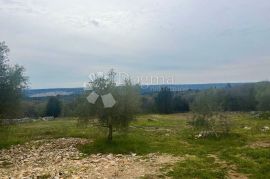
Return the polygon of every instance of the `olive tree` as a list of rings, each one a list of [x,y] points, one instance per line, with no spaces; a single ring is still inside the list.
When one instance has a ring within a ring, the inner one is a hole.
[[[108,74],[100,76],[96,75],[96,78],[92,81],[90,83],[92,90],[91,94],[89,96],[91,97],[91,95],[95,98],[92,105],[92,109],[94,108],[96,116],[101,124],[103,126],[107,127],[109,132],[108,133],[108,141],[112,141],[113,135],[113,130],[122,130],[122,131],[127,129],[130,121],[133,120],[135,115],[138,111],[140,103],[139,86],[137,85],[133,85],[129,79],[126,79],[123,85],[117,86],[115,82],[115,76],[116,74],[112,69]]]
[[[27,87],[27,77],[24,76],[24,72],[25,70],[22,66],[16,65],[13,66],[8,63],[9,61],[8,55],[9,51],[9,49],[5,42],[0,42],[0,102],[0,119],[3,118],[8,118],[15,117],[18,115],[21,98],[23,93],[23,89]]]
[[[191,109],[194,115],[193,114],[193,119],[190,123],[197,129],[198,129],[202,130],[201,135],[202,136],[206,136],[212,134],[213,134],[217,137],[218,137],[220,133],[227,133],[229,132],[231,123],[230,122],[226,115],[223,113],[223,109],[219,94],[219,90],[213,89],[209,90],[203,91],[197,94],[191,106]]]

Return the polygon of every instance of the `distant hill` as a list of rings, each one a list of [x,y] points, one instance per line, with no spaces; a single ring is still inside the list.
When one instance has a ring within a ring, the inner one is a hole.
[[[25,95],[28,97],[42,97],[55,96],[59,95],[61,96],[78,95],[83,93],[84,89],[82,88],[52,88],[50,89],[26,89],[25,91]]]
[[[181,84],[163,85],[142,85],[141,88],[141,93],[146,94],[144,93],[149,93],[156,92],[160,91],[162,87],[166,87],[170,88],[171,91],[180,91],[197,90],[202,90],[214,88],[219,89],[225,88],[229,86],[230,85],[231,87],[243,84],[244,83],[211,83],[207,84]]]
[[[170,88],[172,92],[173,91],[178,91],[197,90],[202,90],[214,88],[220,89],[228,87],[229,83],[212,83],[210,84],[183,84],[163,85],[142,85],[141,88],[141,93],[143,94],[147,94],[160,91],[161,88],[166,86]],[[50,89],[29,89],[25,90],[25,95],[32,98],[35,97],[42,97],[55,96],[59,95],[61,96],[78,95],[83,93],[85,89],[81,88],[54,88]],[[230,86],[235,86],[243,84],[244,83],[230,83]]]

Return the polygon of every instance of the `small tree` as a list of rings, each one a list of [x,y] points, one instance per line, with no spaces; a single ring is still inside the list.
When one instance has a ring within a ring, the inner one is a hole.
[[[160,113],[167,114],[171,113],[173,110],[172,103],[173,105],[173,95],[169,88],[167,87],[162,87],[160,92],[158,94],[156,98],[155,99],[156,104],[158,112]]]
[[[139,108],[139,86],[133,86],[130,80],[125,80],[124,85],[120,86],[116,86],[115,79],[115,73],[112,69],[107,75],[100,76],[96,76],[95,80],[91,82],[92,91],[99,95],[96,102],[93,105],[100,123],[104,126],[108,128],[109,132],[108,137],[108,141],[112,141],[113,133],[113,128],[119,130],[123,130],[127,129],[130,121],[134,119],[134,115],[138,112]],[[108,107],[105,106],[106,99],[105,98],[106,96],[112,98],[111,100],[115,100],[115,105]]]
[[[141,112],[144,113],[152,113],[156,112],[156,108],[155,101],[154,97],[151,95],[144,95],[143,97],[142,95],[141,102]]]
[[[202,135],[206,136],[210,134],[214,134],[217,138],[219,135],[219,133],[228,133],[230,129],[230,122],[226,116],[221,112],[223,112],[223,108],[221,103],[220,102],[218,90],[214,89],[213,90],[209,90],[200,92],[195,98],[195,99],[192,104],[191,109],[194,114],[193,119],[191,123],[195,128],[202,130]]]
[[[48,116],[59,117],[61,113],[61,103],[57,97],[50,97],[46,106],[46,110],[45,114]]]
[[[20,108],[20,104],[23,93],[23,89],[27,87],[27,77],[24,76],[24,71],[25,71],[23,67],[18,65],[13,66],[7,63],[9,62],[8,55],[9,49],[5,42],[0,42],[0,102],[0,119],[3,118],[9,118],[18,116],[18,113]]]

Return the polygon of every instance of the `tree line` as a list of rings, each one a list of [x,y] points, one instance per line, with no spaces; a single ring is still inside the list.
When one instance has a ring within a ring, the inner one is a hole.
[[[164,87],[158,92],[150,94],[140,95],[138,91],[136,97],[140,100],[135,100],[138,107],[140,113],[161,113],[165,114],[181,112],[189,112],[192,108],[193,103],[198,100],[203,93],[207,93],[209,98],[210,98],[209,103],[215,100],[223,111],[270,111],[270,83],[266,81],[264,82],[245,84],[233,86],[229,84],[223,89],[194,90],[180,91],[171,91],[169,87]],[[75,116],[82,115],[89,116],[93,114],[94,109],[90,109],[89,104],[86,99],[87,93],[83,94],[80,96],[72,96],[68,98],[59,96],[58,97],[44,98],[34,98],[30,99],[23,96],[23,90],[28,86],[28,78],[24,75],[25,69],[19,65],[10,65],[8,55],[9,49],[5,42],[0,42],[0,118],[10,118],[20,116],[38,117],[47,115],[56,117],[61,116]],[[97,79],[101,83],[101,79]]]
[[[89,93],[87,90],[83,95],[67,97],[59,96],[44,98],[28,98],[23,96],[23,90],[28,86],[28,79],[24,74],[24,67],[17,65],[10,65],[8,55],[9,49],[5,43],[1,41],[0,46],[0,119],[5,119],[19,117],[27,117],[36,118],[44,116],[65,117],[79,117],[78,123],[88,122],[98,118],[100,125],[107,127],[109,130],[108,140],[112,141],[112,134],[113,130],[125,130],[128,126],[129,122],[134,119],[135,114],[142,113],[157,113],[166,114],[192,111],[194,114],[194,120],[192,124],[196,126],[204,126],[208,129],[213,128],[218,128],[222,131],[228,131],[226,118],[220,115],[220,112],[227,111],[270,111],[270,82],[265,82],[253,83],[234,86],[228,84],[226,88],[220,89],[176,91],[171,91],[169,87],[164,87],[158,92],[144,95],[140,94],[139,86],[131,83],[130,79],[125,79],[125,85],[117,86],[115,82],[115,75],[114,71],[109,71],[107,75],[98,76],[90,83],[94,93],[95,103],[91,103],[87,100]],[[106,100],[115,98],[113,105],[105,106]],[[214,129],[212,132],[217,136],[218,132]]]

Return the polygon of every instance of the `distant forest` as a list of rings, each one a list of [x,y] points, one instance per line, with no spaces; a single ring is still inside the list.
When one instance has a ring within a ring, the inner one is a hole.
[[[212,86],[207,89],[204,88],[200,89],[192,89],[176,91],[169,86],[160,86],[160,89],[156,91],[141,92],[140,99],[140,113],[161,113],[167,114],[171,113],[188,112],[190,111],[195,101],[203,97],[202,99],[209,98],[209,103],[214,103],[219,106],[221,111],[270,111],[270,82],[257,82],[259,83],[235,84],[221,84],[217,87]],[[83,111],[87,111],[87,113],[92,106],[86,99],[90,92],[76,89],[76,93],[71,93],[68,95],[57,95],[53,97],[44,96],[38,97],[24,97],[22,102],[21,115],[23,117],[33,117],[33,118],[51,115],[48,111],[49,106],[57,104],[56,106],[58,113],[55,117],[61,116],[66,117],[75,117],[81,115],[90,115],[92,114],[84,114]],[[50,101],[56,101],[53,103]],[[60,90],[55,90],[59,92]]]

